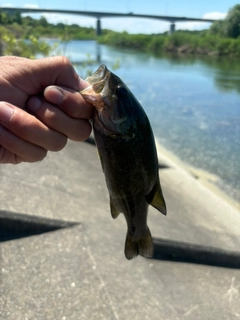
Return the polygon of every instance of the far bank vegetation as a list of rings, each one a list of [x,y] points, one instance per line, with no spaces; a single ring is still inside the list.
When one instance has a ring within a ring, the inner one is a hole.
[[[159,54],[164,51],[180,53],[202,54],[215,55],[225,55],[240,56],[240,5],[237,5],[230,9],[225,19],[214,22],[211,26],[209,30],[197,31],[177,31],[171,35],[166,34],[155,34],[151,35],[139,34],[133,35],[126,32],[118,33],[111,31],[101,36],[100,41],[103,43],[120,47],[136,49]]]
[[[38,53],[48,55],[51,48],[47,43],[38,39],[45,38],[57,38],[61,41],[80,40],[97,40],[98,42],[123,48],[128,48],[148,52],[155,54],[160,54],[163,52],[170,52],[194,54],[223,55],[240,56],[240,5],[237,5],[230,9],[225,19],[214,22],[208,30],[198,31],[177,31],[170,36],[168,33],[148,35],[144,34],[130,34],[126,32],[116,32],[104,29],[100,37],[96,37],[94,28],[90,28],[82,27],[76,24],[68,25],[62,23],[54,24],[49,23],[43,16],[39,20],[28,17],[22,17],[19,12],[10,15],[0,11],[0,54],[11,54],[32,57]]]

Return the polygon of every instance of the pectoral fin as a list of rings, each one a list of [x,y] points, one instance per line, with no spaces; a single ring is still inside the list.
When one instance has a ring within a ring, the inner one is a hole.
[[[120,213],[115,207],[113,203],[111,197],[110,200],[110,206],[111,214],[113,219],[116,219]]]
[[[101,154],[98,149],[98,156],[100,160],[103,172],[104,172],[104,165]]]
[[[167,211],[165,201],[162,192],[159,179],[158,177],[157,180],[153,188],[149,194],[146,197],[147,202],[157,209],[158,210],[165,215],[167,214]]]

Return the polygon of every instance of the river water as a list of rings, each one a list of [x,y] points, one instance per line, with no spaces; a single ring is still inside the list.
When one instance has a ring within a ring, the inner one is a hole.
[[[85,77],[87,71],[95,71],[100,64],[104,63],[111,69],[119,65],[118,69],[114,71],[128,86],[142,104],[151,122],[155,136],[161,145],[180,159],[186,164],[204,171],[207,177],[215,176],[214,182],[223,192],[240,204],[240,62],[229,57],[201,56],[164,55],[160,57],[156,57],[131,50],[119,49],[103,45],[99,45],[93,41],[70,41],[66,43],[60,43],[53,54],[65,54],[75,65],[81,77]],[[92,64],[86,67],[81,63],[92,60]]]

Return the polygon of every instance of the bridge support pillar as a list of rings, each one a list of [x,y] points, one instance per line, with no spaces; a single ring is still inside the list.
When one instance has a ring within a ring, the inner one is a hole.
[[[170,35],[174,33],[175,31],[175,24],[173,21],[170,25],[169,35],[170,33]]]
[[[101,35],[101,22],[100,18],[97,19],[96,28],[96,35],[99,36]]]

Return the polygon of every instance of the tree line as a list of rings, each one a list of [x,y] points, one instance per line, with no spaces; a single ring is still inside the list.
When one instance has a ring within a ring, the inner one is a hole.
[[[40,17],[40,19],[34,19],[30,16],[22,17],[19,11],[17,11],[13,14],[9,14],[0,10],[0,26],[7,28],[10,31],[18,38],[28,39],[30,36],[34,36],[37,38],[42,37],[59,38],[64,40],[67,39],[96,39],[95,29],[91,27],[82,27],[76,24],[67,25],[63,23],[59,23],[55,24],[49,23],[45,17]]]
[[[230,9],[225,19],[214,22],[209,29],[200,31],[194,31],[178,30],[170,36],[166,33],[149,35],[142,34],[132,35],[126,32],[118,33],[111,31],[100,37],[99,41],[106,44],[114,45],[118,47],[126,47],[153,53],[156,54],[160,54],[163,52],[169,52],[193,54],[222,55],[240,56],[240,5],[237,5]]]
[[[240,5],[238,4],[230,9],[225,19],[214,22],[208,30],[198,31],[188,31],[180,30],[169,36],[167,32],[160,34],[154,34],[150,35],[142,34],[130,34],[126,32],[116,32],[104,29],[101,37],[96,37],[94,28],[82,27],[76,24],[67,25],[63,23],[52,24],[48,22],[46,18],[42,16],[40,19],[34,19],[29,16],[24,17],[17,11],[13,14],[9,14],[0,10],[0,54],[8,54],[23,55],[31,57],[40,52],[45,55],[49,54],[51,48],[45,43],[37,39],[42,37],[57,38],[63,41],[76,40],[96,40],[102,43],[123,48],[132,48],[138,50],[150,52],[154,54],[160,54],[165,51],[181,53],[201,54],[222,55],[231,55],[240,56]]]

